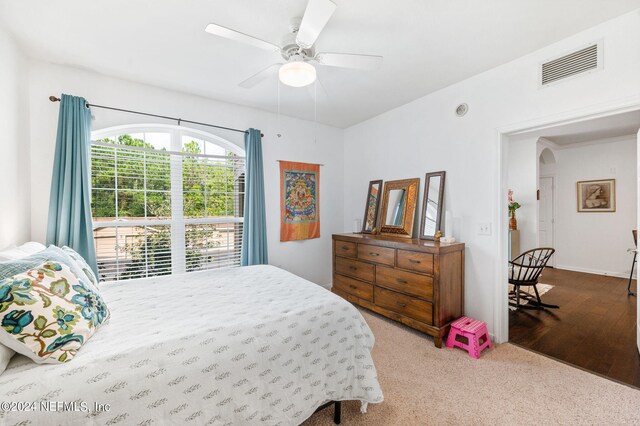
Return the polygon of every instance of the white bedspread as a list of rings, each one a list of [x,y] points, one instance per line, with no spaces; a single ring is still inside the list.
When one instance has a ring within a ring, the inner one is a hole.
[[[23,356],[16,356],[0,378],[0,402],[29,403],[36,412],[1,412],[0,423],[11,425],[24,421],[34,424],[89,425],[140,425],[185,424],[242,425],[246,424],[293,425],[301,423],[321,404],[330,400],[359,400],[372,403],[381,402],[383,398],[371,356],[374,336],[362,316],[351,304],[313,283],[272,266],[256,266],[146,279],[102,285],[101,289],[111,312],[110,322],[99,330],[70,363],[59,365],[37,365]],[[47,401],[57,412],[43,412],[40,401]],[[96,403],[110,408],[94,410]]]

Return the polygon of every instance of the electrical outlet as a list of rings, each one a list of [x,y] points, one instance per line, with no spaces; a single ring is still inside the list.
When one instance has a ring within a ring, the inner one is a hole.
[[[477,231],[478,235],[486,236],[490,236],[491,234],[491,223],[479,223],[478,226]]]

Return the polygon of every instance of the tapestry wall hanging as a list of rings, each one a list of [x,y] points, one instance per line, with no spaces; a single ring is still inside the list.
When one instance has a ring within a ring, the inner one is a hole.
[[[320,165],[285,161],[280,161],[280,180],[281,198],[280,202],[281,212],[281,241],[289,241],[320,238],[320,213],[319,209],[320,201],[319,193],[320,175]]]

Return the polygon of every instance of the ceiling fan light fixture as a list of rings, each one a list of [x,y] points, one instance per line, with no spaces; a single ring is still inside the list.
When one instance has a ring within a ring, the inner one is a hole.
[[[303,87],[313,83],[316,79],[316,70],[314,66],[306,62],[298,61],[294,61],[282,65],[279,70],[279,79],[283,84],[294,87]]]

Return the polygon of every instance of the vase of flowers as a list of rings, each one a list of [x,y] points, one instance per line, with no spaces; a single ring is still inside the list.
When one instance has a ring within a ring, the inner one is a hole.
[[[509,225],[509,230],[517,230],[517,221],[515,211],[522,206],[519,203],[513,199],[513,190],[509,189],[508,194],[508,207],[510,216]]]

